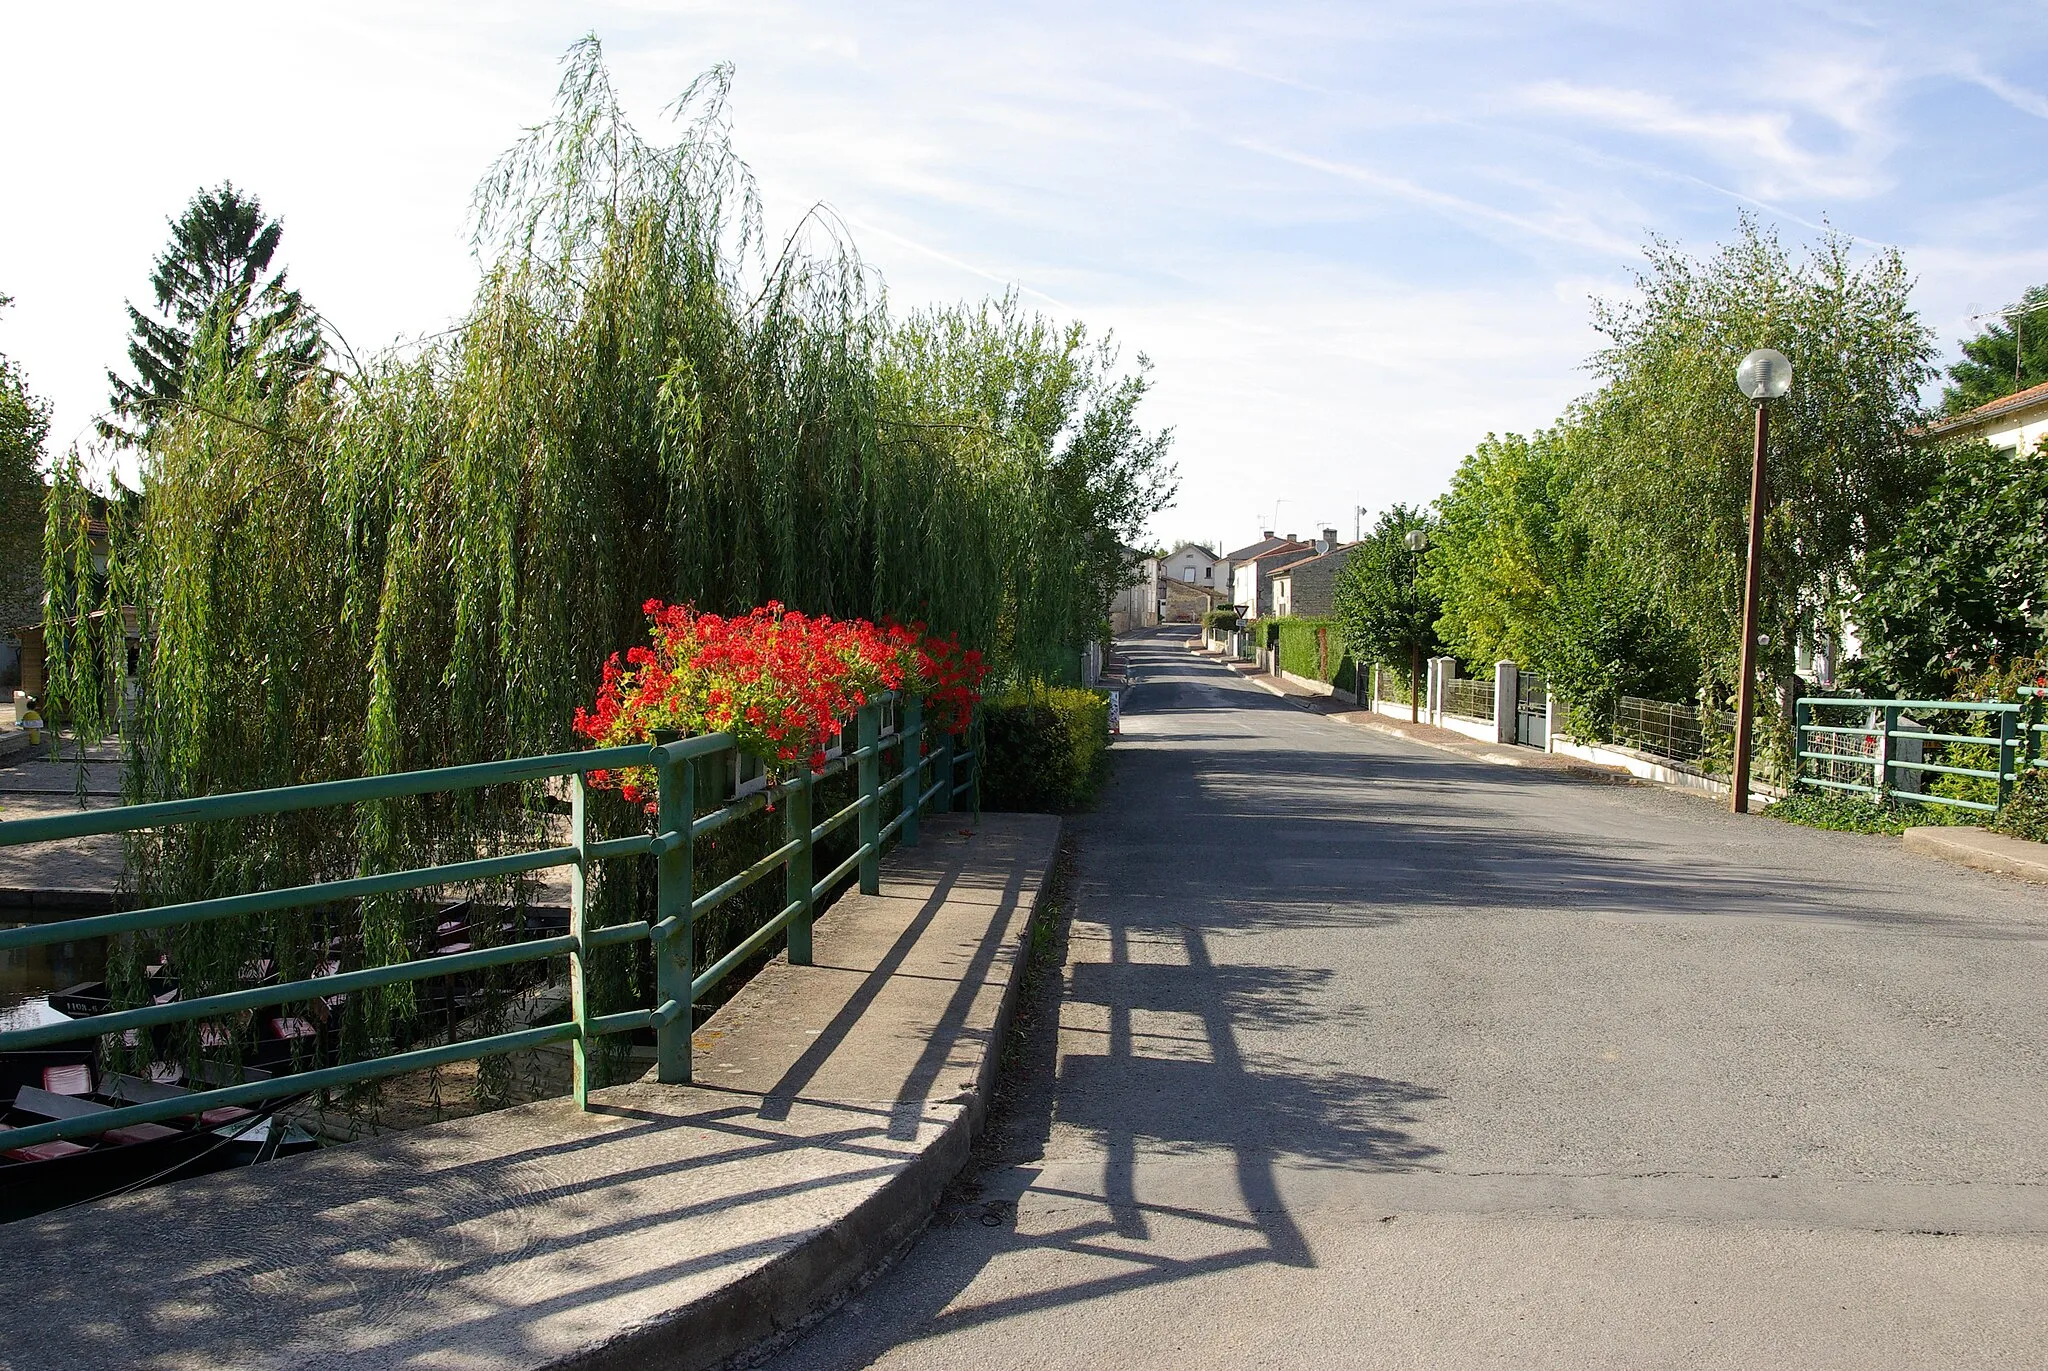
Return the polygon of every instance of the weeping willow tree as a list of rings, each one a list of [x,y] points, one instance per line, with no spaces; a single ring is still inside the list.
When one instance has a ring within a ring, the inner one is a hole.
[[[1172,493],[1167,436],[1137,424],[1146,375],[1120,372],[1114,345],[1025,314],[1013,299],[889,320],[880,287],[829,215],[814,211],[785,242],[769,243],[754,182],[732,148],[727,67],[707,72],[677,102],[674,144],[645,142],[626,121],[593,38],[569,51],[554,113],[490,168],[475,197],[475,244],[485,269],[473,307],[457,328],[425,345],[359,365],[235,353],[219,330],[196,338],[180,403],[154,429],[142,459],[138,524],[98,583],[77,576],[79,527],[64,480],[51,498],[48,563],[72,604],[137,605],[145,644],[138,696],[127,709],[131,799],[146,800],[434,766],[574,747],[568,724],[607,655],[641,636],[641,604],[652,596],[732,612],[773,598],[814,612],[921,619],[983,647],[1009,677],[1068,674],[1124,568],[1118,549]],[[473,793],[181,829],[133,844],[129,879],[153,903],[460,858],[532,839],[548,798],[537,786],[511,796]],[[295,978],[341,948],[365,965],[419,954],[426,903],[398,898],[220,922],[175,932],[168,946],[188,995],[226,989],[258,950]],[[410,1019],[408,988],[351,998],[345,1039],[352,1052],[386,1048]],[[75,634],[52,633],[54,680],[83,685],[93,673]],[[643,872],[600,882],[598,906],[618,918],[645,897]],[[139,997],[152,948],[131,949],[122,994]],[[82,731],[112,725],[114,710],[78,709]]]

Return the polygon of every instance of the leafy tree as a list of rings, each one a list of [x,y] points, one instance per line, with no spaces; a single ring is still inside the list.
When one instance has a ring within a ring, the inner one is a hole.
[[[1858,622],[1864,633],[1866,661],[1892,686],[1925,698],[1941,697],[1960,678],[2042,650],[2048,643],[2048,462],[2040,450],[2028,455],[1974,441],[1950,446],[1942,472],[1927,498],[1912,510],[1895,536],[1869,556]]]
[[[1864,550],[1888,541],[1938,470],[1939,458],[1916,442],[1919,389],[1932,377],[1930,336],[1909,304],[1910,281],[1897,251],[1885,250],[1858,264],[1845,237],[1829,233],[1799,260],[1747,215],[1735,239],[1710,258],[1696,261],[1660,240],[1651,243],[1635,300],[1598,306],[1595,322],[1610,341],[1593,362],[1608,383],[1586,405],[1586,443],[1574,477],[1598,512],[1588,529],[1606,552],[1652,590],[1660,611],[1688,637],[1709,681],[1731,687],[1737,672],[1751,469],[1752,406],[1733,386],[1737,362],[1752,347],[1774,346],[1792,359],[1796,380],[1789,397],[1772,403],[1762,596],[1763,670],[1789,681],[1796,636],[1843,612]]]
[[[1358,659],[1401,668],[1417,675],[1420,658],[1436,654],[1440,646],[1435,627],[1444,607],[1422,574],[1422,557],[1407,546],[1407,534],[1417,530],[1434,539],[1436,529],[1425,510],[1399,503],[1381,514],[1371,531],[1351,553],[1335,578],[1333,609],[1347,643]]]
[[[1949,369],[1948,375],[1953,384],[1943,388],[1943,410],[1949,414],[1958,414],[2048,380],[2048,283],[2027,289],[2014,309],[1994,321],[1975,338],[1960,344],[1964,358]]]
[[[1604,736],[1622,693],[1681,700],[1694,692],[1693,654],[1661,612],[1647,586],[1601,547],[1586,529],[1604,511],[1576,496],[1573,459],[1586,440],[1574,412],[1554,428],[1529,438],[1490,435],[1465,459],[1437,506],[1438,521],[1424,569],[1424,584],[1443,601],[1436,629],[1449,647],[1475,669],[1508,659],[1545,674],[1549,687],[1563,700],[1569,731],[1580,737]]]
[[[32,394],[16,361],[0,354],[0,637],[41,618],[42,465],[50,420],[48,402]],[[12,298],[0,293],[0,309],[11,303]]]
[[[233,369],[249,356],[302,369],[316,360],[322,348],[313,316],[298,292],[288,287],[284,269],[270,271],[282,234],[282,222],[264,217],[259,199],[224,182],[217,189],[199,191],[179,218],[170,221],[171,243],[156,260],[151,279],[156,318],[128,304],[132,336],[127,350],[135,375],[130,379],[110,370],[111,413],[97,424],[101,435],[123,446],[147,446],[168,410],[184,396],[196,338],[208,328],[220,332],[226,363]]]

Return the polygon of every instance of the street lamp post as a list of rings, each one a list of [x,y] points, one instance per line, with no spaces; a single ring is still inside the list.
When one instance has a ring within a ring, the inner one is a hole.
[[[1419,722],[1420,640],[1411,637],[1411,722]],[[1428,546],[1427,533],[1420,529],[1413,529],[1404,534],[1404,543],[1413,556],[1411,572],[1411,594],[1415,580],[1419,575],[1419,563],[1421,555]]]
[[[1768,402],[1788,394],[1792,381],[1791,362],[1780,352],[1767,348],[1752,351],[1743,358],[1737,369],[1737,388],[1755,404],[1754,446],[1739,673],[1736,722],[1731,783],[1731,806],[1734,813],[1748,813],[1756,652],[1758,645],[1757,618],[1760,589],[1762,538],[1766,481],[1766,447],[1768,435]]]

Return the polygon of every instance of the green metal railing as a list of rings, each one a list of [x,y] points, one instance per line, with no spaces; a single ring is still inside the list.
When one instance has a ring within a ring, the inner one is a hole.
[[[162,929],[170,926],[562,868],[570,873],[568,933],[119,1011],[0,1033],[0,1051],[31,1049],[318,999],[358,990],[567,956],[570,1009],[568,1020],[378,1056],[7,1130],[9,1149],[325,1089],[565,1041],[572,1047],[574,1097],[587,1108],[592,1047],[605,1035],[652,1028],[660,1082],[686,1084],[692,1077],[692,1007],[717,983],[783,932],[792,963],[811,963],[811,923],[818,901],[855,870],[861,892],[878,893],[880,854],[891,836],[915,845],[921,811],[949,812],[963,801],[979,812],[979,765],[973,730],[962,748],[945,732],[925,751],[922,700],[884,696],[856,712],[854,747],[823,766],[696,814],[700,776],[734,751],[732,736],[722,733],[630,746],[531,757],[0,822],[0,848],[563,777],[571,779],[569,844],[346,879],[0,930],[0,951]],[[589,771],[651,766],[658,778],[655,833],[591,841],[586,814]],[[659,865],[654,918],[598,928],[586,927],[587,880],[592,862],[652,855]],[[701,895],[693,890],[696,841],[779,800],[784,842]],[[785,874],[782,910],[703,971],[692,968],[695,921],[778,870]],[[599,947],[649,941],[656,971],[653,1007],[593,1015],[586,980],[588,958]],[[831,872],[814,880],[814,844],[850,821],[859,825],[859,846]],[[855,799],[815,824],[811,797],[820,782],[852,767],[858,780]],[[884,733],[883,714],[890,703],[901,703],[900,727]],[[883,759],[893,748],[900,757],[894,775],[883,779]],[[909,786],[892,819],[882,821],[885,803]]]
[[[2020,701],[1942,701],[1825,697],[1800,699],[1795,706],[1796,753],[1799,785],[1867,795],[1875,801],[1896,799],[1980,812],[1993,812],[2004,803],[2021,774],[2031,768],[2048,768],[2048,721],[2043,721],[2048,689],[2020,687]],[[1992,782],[1997,799],[1991,802],[1930,793],[1919,787],[1901,787],[1896,778],[1902,775],[1957,776]],[[1980,748],[1991,754],[1988,768],[1902,758],[1897,745],[1909,741],[1955,748]],[[1907,714],[1962,714],[1985,718],[1987,733],[1967,734],[1916,726]],[[1862,722],[1846,724],[1817,723],[1815,711],[1861,713]],[[1842,774],[1856,775],[1868,768],[1869,779],[1844,780]],[[1837,740],[1856,740],[1852,750],[1842,751]],[[1824,765],[1835,775],[1813,775]]]

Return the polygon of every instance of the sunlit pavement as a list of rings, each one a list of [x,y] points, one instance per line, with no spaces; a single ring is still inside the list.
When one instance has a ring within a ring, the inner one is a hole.
[[[900,1264],[775,1362],[779,1368],[1121,1366],[2036,1366],[2048,1341],[2048,900],[2039,888],[1906,854],[1896,842],[1732,817],[1693,797],[1470,762],[1322,718],[1259,691],[1164,633],[1135,641],[1115,778],[1095,812],[1074,821],[1079,859],[1056,1039],[1041,1042],[1043,1088],[1022,1087],[992,1157]]]

